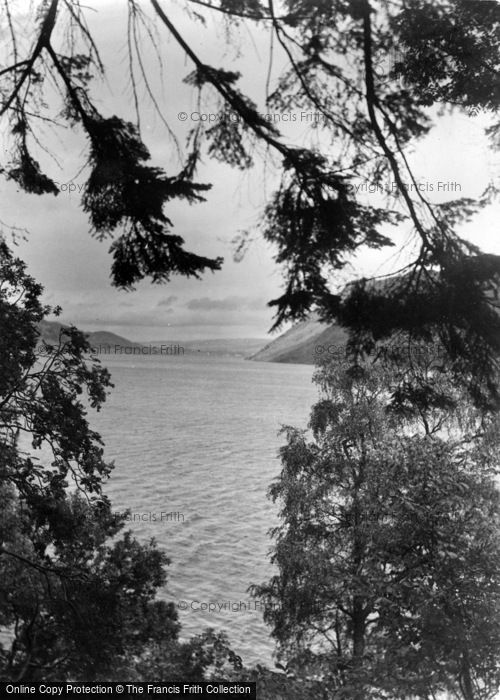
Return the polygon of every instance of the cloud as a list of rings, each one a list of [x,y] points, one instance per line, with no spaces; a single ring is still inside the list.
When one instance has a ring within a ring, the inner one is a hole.
[[[269,312],[264,299],[254,296],[244,297],[236,291],[212,297],[207,296],[190,299],[182,294],[172,295],[150,296],[149,299],[135,295],[128,295],[124,300],[121,293],[111,290],[107,294],[103,294],[98,290],[94,293],[88,293],[85,298],[65,305],[62,322],[74,323],[86,330],[114,330],[123,336],[147,339],[147,336],[161,338],[166,328],[170,334],[178,328],[178,337],[182,337],[185,332],[194,337],[202,337],[206,334],[216,336],[217,332],[225,337],[231,337],[235,333],[241,336],[243,327],[248,327],[248,335],[264,335],[270,324]]]
[[[267,305],[269,300],[263,297],[255,298],[247,302],[246,308],[257,311],[262,311],[263,309],[267,309]]]
[[[178,296],[171,295],[163,299],[158,302],[157,306],[165,306],[170,307],[170,305],[178,300]]]
[[[194,299],[188,302],[186,306],[189,310],[196,311],[205,311],[209,312],[222,310],[225,311],[231,311],[240,310],[247,307],[248,301],[240,297],[227,297],[223,299],[211,299],[207,297],[196,299]]]

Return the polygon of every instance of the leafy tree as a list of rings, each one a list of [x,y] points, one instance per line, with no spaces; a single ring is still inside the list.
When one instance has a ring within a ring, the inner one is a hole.
[[[109,374],[90,354],[90,346],[84,334],[74,328],[64,329],[57,345],[40,344],[37,326],[52,309],[40,303],[41,287],[27,274],[25,264],[14,257],[4,241],[0,241],[0,497],[3,503],[0,518],[0,626],[10,640],[0,646],[0,677],[13,681],[77,679],[83,680],[146,679],[177,676],[200,681],[208,673],[241,667],[241,661],[230,648],[224,635],[208,631],[184,643],[178,642],[179,625],[174,604],[155,599],[159,589],[165,582],[168,559],[153,541],[141,545],[128,531],[123,532],[127,514],[115,515],[101,489],[113,466],[104,460],[101,439],[88,425],[87,408],[100,408],[111,385]]]
[[[1,650],[2,678],[19,681],[76,678],[86,680],[127,677],[135,655],[155,637],[164,638],[175,644],[179,626],[172,605],[152,600],[156,591],[165,579],[164,565],[169,561],[153,544],[142,546],[127,533],[113,544],[109,541],[123,526],[106,507],[91,505],[79,495],[58,498],[35,509],[26,505],[12,488],[8,489],[3,485],[2,496],[7,505],[2,515],[1,600],[1,626],[10,631],[10,644]]]
[[[492,295],[500,270],[500,257],[486,254],[460,236],[460,225],[498,194],[493,183],[476,202],[464,197],[437,204],[421,192],[407,156],[408,148],[431,131],[436,110],[496,111],[499,98],[500,7],[490,0],[419,0],[372,3],[368,0],[287,0],[275,6],[272,0],[211,1],[187,0],[185,9],[202,25],[207,11],[231,29],[248,20],[269,34],[288,64],[267,98],[267,109],[315,111],[321,122],[321,135],[292,146],[278,129],[238,87],[239,72],[209,66],[173,23],[169,3],[156,0],[145,3],[127,0],[129,67],[137,115],[135,124],[117,116],[103,116],[96,106],[90,79],[104,74],[104,67],[87,22],[89,9],[76,0],[42,0],[35,16],[34,45],[24,54],[16,29],[15,7],[3,2],[7,54],[0,75],[0,116],[8,117],[11,159],[2,170],[28,192],[58,194],[53,180],[42,170],[34,154],[39,119],[54,118],[49,85],[58,85],[64,110],[57,118],[79,127],[87,139],[90,172],[81,201],[96,236],[113,236],[113,283],[126,288],[145,277],[164,282],[173,273],[198,276],[203,270],[218,270],[222,261],[184,251],[182,238],[170,232],[172,223],[162,209],[175,197],[196,203],[210,186],[195,182],[196,168],[203,153],[243,170],[252,165],[259,143],[275,156],[281,183],[264,211],[261,227],[264,237],[276,247],[276,261],[284,268],[284,294],[270,303],[277,308],[276,324],[302,317],[314,306],[326,320],[337,320],[351,331],[353,351],[372,352],[373,342],[402,333],[411,341],[434,338],[460,366],[455,378],[467,385],[477,403],[494,409],[500,400],[495,381],[495,359],[499,351],[500,323]],[[152,90],[143,58],[143,41],[154,44],[162,60],[164,43],[162,31],[172,38],[186,54],[194,69],[185,79],[201,97],[211,97],[220,117],[215,125],[198,124],[189,134],[182,170],[174,176],[148,165],[149,153],[141,138],[138,87],[141,81],[170,133],[171,129]],[[405,219],[412,228],[415,257],[397,276],[375,286],[362,281],[339,295],[335,276],[361,247],[382,248],[393,245],[389,224],[399,225]],[[353,175],[377,187],[391,176],[401,197],[382,206],[363,203],[352,186]],[[488,131],[493,148],[499,148],[499,125],[493,121]]]
[[[447,691],[469,700],[495,697],[500,685],[500,580],[498,569],[500,550],[500,496],[494,480],[498,471],[499,419],[487,419],[464,401],[456,410],[434,408],[417,417],[388,409],[391,375],[390,370],[359,365],[355,374],[344,362],[324,366],[315,377],[325,393],[312,410],[310,424],[312,439],[296,428],[286,428],[287,443],[281,450],[283,470],[269,492],[281,505],[281,525],[274,530],[273,560],[279,571],[268,583],[253,587],[254,594],[268,601],[265,616],[279,645],[280,656],[291,673],[322,681],[337,698],[430,698]]]
[[[103,460],[102,444],[98,435],[89,428],[82,398],[86,399],[91,407],[99,410],[111,385],[109,372],[96,361],[89,363],[86,357],[90,347],[83,333],[69,327],[61,337],[58,346],[40,345],[37,325],[52,311],[57,315],[61,311],[42,304],[40,300],[42,289],[26,272],[26,265],[12,255],[5,242],[0,239],[0,403],[0,427],[2,439],[0,451],[0,462],[2,478],[15,486],[29,502],[44,501],[63,495],[69,477],[73,477],[77,485],[97,497],[102,480],[109,475],[112,466]],[[18,448],[18,439],[29,437],[34,448],[49,446],[54,454],[51,466],[40,465],[27,453]]]
[[[128,532],[122,533],[124,516],[116,517],[105,504],[91,505],[79,494],[60,498],[46,510],[46,520],[17,497],[13,490],[2,486],[2,500],[5,505],[0,522],[0,536],[2,544],[0,598],[0,626],[10,634],[10,643],[0,649],[1,678],[17,681],[77,679],[82,681],[99,680],[161,681],[170,678],[183,678],[186,682],[221,677],[242,667],[241,659],[232,651],[224,634],[208,630],[186,642],[178,642],[180,627],[173,604],[154,599],[159,587],[165,583],[168,558],[152,543],[141,545]]]

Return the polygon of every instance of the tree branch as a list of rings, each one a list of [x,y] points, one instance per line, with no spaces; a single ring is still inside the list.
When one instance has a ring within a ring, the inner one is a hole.
[[[23,62],[27,65],[20,78],[6,102],[0,110],[0,117],[4,115],[18,95],[23,85],[30,76],[33,66],[40,55],[43,49],[49,47],[50,38],[55,24],[58,4],[59,0],[52,0],[45,16],[37,42],[30,58]]]
[[[398,187],[406,203],[412,220],[425,246],[429,248],[432,248],[428,235],[422,225],[416,212],[414,203],[406,189],[400,173],[399,166],[395,157],[388,145],[376,117],[375,107],[377,104],[377,98],[374,83],[372,53],[371,16],[372,9],[368,0],[363,0],[363,45],[365,72],[366,102],[371,125],[378,141],[392,169]]]

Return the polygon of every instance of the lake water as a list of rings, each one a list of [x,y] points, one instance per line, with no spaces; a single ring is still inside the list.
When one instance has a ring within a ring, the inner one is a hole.
[[[116,467],[106,488],[116,512],[130,507],[135,521],[129,525],[141,541],[154,537],[171,559],[168,583],[160,596],[177,604],[184,639],[209,626],[227,631],[234,649],[247,665],[257,662],[272,666],[273,643],[263,622],[260,603],[251,599],[247,592],[248,585],[265,581],[273,572],[267,556],[271,541],[266,532],[277,523],[277,507],[265,497],[268,487],[281,468],[277,453],[285,437],[276,435],[283,423],[305,428],[311,406],[317,398],[317,389],[311,382],[312,366],[252,362],[241,359],[206,356],[126,356],[112,355],[99,358],[110,369],[115,387],[100,414],[91,415],[91,424],[104,437],[106,458],[115,460]]]

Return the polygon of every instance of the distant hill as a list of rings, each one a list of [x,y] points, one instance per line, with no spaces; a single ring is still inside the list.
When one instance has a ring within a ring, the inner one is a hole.
[[[246,338],[222,338],[219,339],[179,340],[174,341],[170,340],[152,341],[147,341],[153,345],[159,346],[163,344],[169,345],[176,344],[184,348],[186,354],[201,353],[219,356],[228,356],[249,358],[263,347],[266,343],[266,339]]]
[[[340,326],[319,322],[317,314],[313,313],[308,319],[298,322],[290,329],[274,340],[249,359],[257,361],[308,364],[314,364],[320,354],[326,354],[331,346],[345,346],[348,334]]]
[[[105,331],[88,332],[86,335],[93,348],[100,345],[114,347],[115,345],[126,346],[138,346],[139,344],[111,332]],[[50,321],[42,320],[39,324],[39,329],[41,336],[41,341],[50,344],[58,344],[60,331],[69,326],[55,321]]]
[[[92,347],[105,349],[109,346],[112,355],[115,350],[115,346],[126,347],[141,348],[177,346],[183,349],[183,352],[176,352],[172,354],[202,354],[248,358],[262,348],[265,343],[265,339],[257,339],[253,338],[241,339],[228,338],[222,339],[182,340],[162,340],[138,342],[129,340],[114,333],[106,331],[95,331],[86,334]],[[44,321],[39,324],[41,336],[40,341],[56,345],[59,341],[59,334],[66,326],[56,321]]]
[[[41,340],[49,344],[56,344],[59,340],[59,334],[61,329],[64,328],[64,325],[58,322],[54,322],[43,320],[37,325],[41,335]]]

